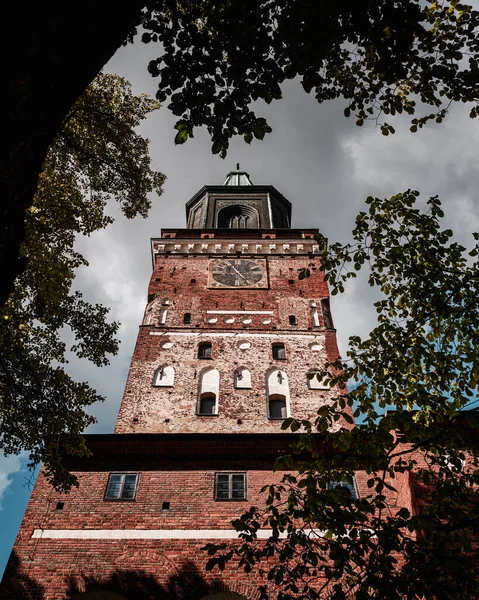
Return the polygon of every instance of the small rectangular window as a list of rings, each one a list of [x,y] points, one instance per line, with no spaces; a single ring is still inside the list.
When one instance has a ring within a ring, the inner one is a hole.
[[[200,399],[199,410],[199,415],[204,416],[210,416],[216,414],[216,395],[212,394],[205,393]]]
[[[276,360],[285,360],[286,356],[284,344],[273,344],[272,349],[273,359]]]
[[[131,500],[135,498],[138,479],[138,474],[119,474],[115,473],[110,475],[106,492],[105,499],[112,500]]]
[[[215,500],[246,500],[246,473],[216,473],[215,478]]]
[[[354,476],[351,483],[348,480],[344,479],[341,481],[330,481],[327,486],[329,490],[335,489],[337,487],[342,487],[347,489],[350,491],[352,499],[359,499],[359,495],[356,480]]]
[[[204,342],[206,343],[201,343],[198,347],[198,358],[201,359],[211,359],[212,355],[212,344],[208,342]]]
[[[287,416],[286,401],[282,399],[269,399],[269,419],[285,419]]]

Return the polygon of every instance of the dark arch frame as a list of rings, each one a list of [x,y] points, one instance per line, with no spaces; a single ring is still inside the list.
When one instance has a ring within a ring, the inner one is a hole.
[[[219,210],[217,218],[217,228],[224,229],[259,229],[260,225],[259,212],[254,208],[247,205],[238,203],[227,206]]]

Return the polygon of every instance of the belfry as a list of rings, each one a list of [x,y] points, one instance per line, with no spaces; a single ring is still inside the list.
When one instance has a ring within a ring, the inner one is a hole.
[[[256,185],[238,165],[222,185],[206,185],[186,203],[187,228],[162,230],[160,236],[151,240],[153,269],[146,297],[146,304],[114,433],[85,436],[92,455],[87,459],[66,458],[67,467],[78,477],[79,486],[65,496],[54,491],[40,473],[4,577],[1,599],[25,597],[46,600],[140,599],[226,599],[256,598],[260,581],[231,566],[222,572],[206,572],[207,555],[201,549],[207,542],[235,540],[237,535],[230,522],[250,507],[264,502],[263,485],[281,480],[281,474],[272,470],[276,458],[286,451],[293,435],[280,427],[288,416],[311,419],[333,393],[315,373],[339,355],[330,308],[328,288],[319,264],[319,248],[313,228],[291,229],[291,203],[271,185]],[[300,281],[298,272],[309,267],[312,276]]]

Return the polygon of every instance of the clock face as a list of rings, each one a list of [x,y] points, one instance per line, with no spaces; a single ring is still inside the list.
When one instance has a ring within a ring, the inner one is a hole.
[[[267,287],[266,267],[264,259],[252,259],[233,258],[229,259],[213,259],[210,265],[210,287],[218,287],[239,288],[243,287],[256,288]]]

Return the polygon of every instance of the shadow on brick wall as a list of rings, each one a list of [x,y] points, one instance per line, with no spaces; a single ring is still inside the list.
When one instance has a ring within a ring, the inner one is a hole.
[[[125,570],[119,569],[107,577],[85,575],[69,577],[65,584],[65,593],[61,596],[62,600],[100,599],[109,597],[108,592],[114,597],[120,596],[128,600],[199,600],[205,596],[221,592],[233,592],[225,582],[218,580],[205,580],[193,562],[186,562],[175,573],[171,575],[162,584],[153,574],[140,570]],[[48,586],[44,586],[35,581],[32,574],[25,574],[25,564],[19,569],[20,561],[13,551],[0,590],[1,600],[43,600],[50,596]],[[158,576],[163,579],[159,571]]]
[[[165,584],[160,583],[151,573],[147,573],[141,570],[117,570],[107,578],[87,576],[79,578],[71,578],[68,583],[66,597],[73,600],[78,596],[80,600],[83,593],[98,591],[109,591],[123,596],[128,600],[198,600],[206,595],[220,591],[229,591],[222,581],[206,581],[192,562],[185,562],[178,572],[170,576]]]
[[[43,600],[44,596],[44,587],[34,580],[34,578],[28,573],[29,569],[25,564],[23,570],[19,570],[20,561],[15,551],[12,551],[8,564],[3,577],[3,584],[0,584],[0,596],[1,600]]]

